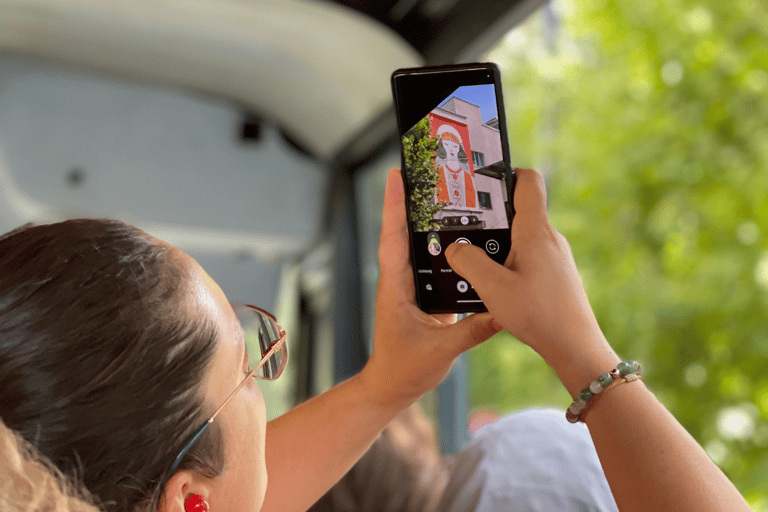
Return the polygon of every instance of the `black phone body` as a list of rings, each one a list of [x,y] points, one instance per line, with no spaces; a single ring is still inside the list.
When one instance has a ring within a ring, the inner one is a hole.
[[[411,255],[418,306],[427,313],[458,313],[487,311],[485,306],[469,283],[450,268],[443,251],[453,242],[470,243],[482,248],[495,261],[503,264],[511,248],[510,230],[514,215],[513,200],[515,173],[511,166],[499,70],[494,63],[479,63],[396,70],[391,77],[399,129]]]

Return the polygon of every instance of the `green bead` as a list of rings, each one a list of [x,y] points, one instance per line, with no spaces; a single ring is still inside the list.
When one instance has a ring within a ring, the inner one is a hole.
[[[586,401],[587,401],[592,398],[593,394],[590,390],[589,388],[584,388],[580,393],[580,398]]]
[[[632,370],[630,366],[627,362],[621,362],[617,365],[617,369],[619,373],[622,377],[626,377],[629,373],[632,373]]]
[[[640,367],[640,365],[637,361],[631,360],[626,363],[631,367],[631,372],[629,373],[637,373]]]
[[[598,377],[598,381],[605,387],[611,385],[613,380],[611,374],[606,372],[602,374]]]

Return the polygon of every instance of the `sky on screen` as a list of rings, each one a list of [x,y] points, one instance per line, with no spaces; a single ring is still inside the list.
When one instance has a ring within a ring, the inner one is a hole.
[[[452,97],[457,97],[463,100],[476,105],[480,107],[481,111],[481,118],[483,123],[488,121],[497,116],[497,111],[494,90],[494,86],[490,84],[481,85],[463,86],[457,89],[443,101],[440,105],[441,106]]]

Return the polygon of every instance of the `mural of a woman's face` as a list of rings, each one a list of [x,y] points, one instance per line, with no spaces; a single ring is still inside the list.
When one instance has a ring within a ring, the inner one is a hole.
[[[442,139],[443,146],[447,153],[446,160],[458,160],[459,147],[460,147],[459,143],[446,139]]]

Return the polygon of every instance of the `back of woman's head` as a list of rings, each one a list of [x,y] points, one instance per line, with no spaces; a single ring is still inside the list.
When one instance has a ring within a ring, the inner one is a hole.
[[[195,427],[204,420],[204,404],[199,387],[216,346],[216,329],[197,314],[187,272],[172,248],[131,226],[109,220],[75,220],[49,225],[25,227],[0,238],[0,417],[68,475],[73,475],[110,510],[130,511],[140,506],[153,508],[176,452]],[[220,438],[216,429],[197,444],[181,467],[214,476],[222,467]]]
[[[449,460],[440,455],[434,428],[431,422],[418,406],[414,405],[401,413],[391,422],[363,456],[344,477],[311,507],[308,512],[434,512],[448,479]]]

